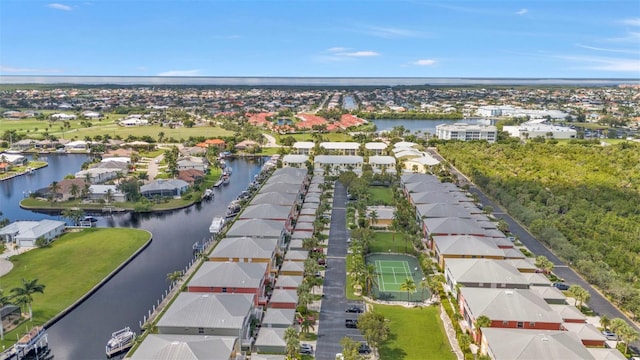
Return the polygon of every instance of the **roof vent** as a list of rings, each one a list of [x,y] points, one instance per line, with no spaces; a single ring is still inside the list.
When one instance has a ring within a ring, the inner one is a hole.
[[[513,295],[514,293],[512,289],[508,289],[510,290],[505,290],[505,294],[509,295]]]
[[[550,341],[549,340],[546,336],[547,335],[542,334],[541,341],[546,342]]]

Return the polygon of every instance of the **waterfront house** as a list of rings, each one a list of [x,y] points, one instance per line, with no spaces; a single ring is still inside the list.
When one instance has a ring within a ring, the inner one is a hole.
[[[237,356],[242,353],[239,339],[235,336],[184,335],[160,334],[148,334],[141,343],[130,358],[132,360],[171,359],[210,360],[215,353],[215,359],[224,360],[238,360]]]
[[[205,174],[207,170],[209,165],[207,159],[203,157],[190,156],[186,157],[182,157],[177,160],[178,170],[186,170],[193,169],[201,171]]]
[[[268,265],[269,271],[275,272],[276,259],[278,252],[277,238],[232,237],[234,238],[227,237],[222,239],[214,249],[209,256],[209,261],[218,262],[241,262],[264,263]]]
[[[91,168],[84,170],[79,171],[75,173],[75,177],[79,179],[88,179],[91,184],[98,184],[103,183],[116,178],[124,173],[118,168],[103,168],[97,167],[95,168]]]
[[[48,243],[63,233],[65,229],[66,223],[61,221],[45,219],[38,221],[16,221],[0,229],[0,239],[7,243],[13,243],[21,247],[32,247],[36,246],[36,240],[41,237],[45,239]]]
[[[1,153],[0,154],[0,162],[7,163],[11,165],[12,166],[22,166],[27,164],[27,159],[25,156],[17,154]]]
[[[256,317],[254,295],[246,294],[211,294],[184,292],[179,294],[157,323],[158,334],[228,336],[237,337],[244,341],[250,339],[250,328],[251,320]]]
[[[278,240],[278,246],[283,249],[285,246],[287,235],[288,234],[285,228],[285,222],[280,220],[250,219],[237,219],[229,229],[226,234],[227,237],[244,237],[267,238],[274,238]]]
[[[265,286],[269,283],[273,283],[269,270],[269,263],[260,262],[256,263],[250,262],[221,262],[207,261],[202,264],[186,285],[189,292],[198,292],[250,294],[255,295],[255,305],[266,305],[266,300]]]
[[[475,341],[479,341],[481,335],[476,326],[476,320],[481,316],[487,316],[491,321],[490,328],[506,328],[534,330],[561,330],[563,321],[560,315],[556,312],[535,292],[527,289],[497,289],[462,287],[459,291],[458,301],[460,313],[464,319],[463,323],[473,335]]]
[[[292,217],[292,207],[279,205],[266,204],[262,204],[254,205],[247,206],[243,212],[237,217],[240,219],[257,219],[276,220],[283,221],[289,223]]]
[[[74,151],[85,151],[89,148],[89,143],[85,141],[81,140],[75,140],[77,141],[72,141],[65,144],[65,150],[73,152]]]
[[[88,198],[93,201],[98,201],[102,200],[108,203],[111,202],[125,202],[126,200],[125,194],[121,191],[120,191],[116,185],[92,185],[89,187]]]
[[[194,169],[189,169],[185,170],[180,170],[178,173],[177,179],[182,180],[186,182],[191,186],[193,186],[196,182],[200,181],[205,178],[204,177],[205,175],[203,171]]]
[[[140,194],[148,198],[152,198],[157,196],[162,197],[172,197],[179,196],[183,193],[188,189],[188,183],[182,180],[176,179],[158,179],[140,187]]]

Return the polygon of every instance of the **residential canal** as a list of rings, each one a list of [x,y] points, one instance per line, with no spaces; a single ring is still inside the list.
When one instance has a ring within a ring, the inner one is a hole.
[[[192,246],[196,241],[201,241],[208,236],[208,228],[213,217],[225,215],[227,204],[238,196],[260,170],[266,158],[228,160],[227,164],[233,169],[230,184],[216,189],[214,199],[188,208],[160,214],[120,214],[111,216],[99,217],[98,226],[142,228],[153,233],[153,241],[141,254],[94,294],[70,313],[48,329],[49,344],[56,359],[105,359],[105,344],[113,332],[127,326],[139,331],[139,323],[168,288],[167,274],[177,270],[183,270],[193,257]],[[14,210],[14,205],[23,196],[22,192],[44,187],[52,181],[62,179],[64,175],[78,171],[83,161],[72,157],[78,155],[58,155],[60,161],[50,163],[50,167],[40,170],[41,174],[20,177],[10,180],[11,184],[2,184],[0,199],[1,209],[11,220],[26,219],[59,218],[20,209]],[[43,178],[35,182],[38,176]]]

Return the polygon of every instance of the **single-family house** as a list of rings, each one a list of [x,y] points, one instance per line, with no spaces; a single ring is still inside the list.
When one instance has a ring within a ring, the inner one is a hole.
[[[0,229],[0,238],[7,243],[13,243],[21,247],[34,247],[38,238],[44,238],[48,243],[63,233],[65,229],[66,223],[61,221],[45,219],[38,221],[16,221]]]
[[[178,174],[177,179],[182,180],[186,182],[192,187],[195,183],[204,179],[205,174],[203,171],[195,169],[187,169],[185,170],[179,170]]]
[[[179,196],[187,190],[189,186],[187,182],[177,179],[158,179],[140,187],[140,194],[148,198],[153,198],[157,196],[162,197],[172,197]]]
[[[126,202],[126,197],[124,193],[118,189],[117,185],[90,185],[88,193],[88,198],[93,201],[98,201],[103,200],[108,203],[115,202]]]
[[[187,156],[189,157],[182,157],[177,160],[178,170],[184,170],[193,169],[201,171],[205,174],[207,170],[209,165],[207,159],[204,157]]]

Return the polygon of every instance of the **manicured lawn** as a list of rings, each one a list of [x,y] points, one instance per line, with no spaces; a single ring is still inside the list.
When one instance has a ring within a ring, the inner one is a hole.
[[[381,360],[402,360],[444,360],[456,358],[451,349],[439,316],[439,307],[406,308],[399,306],[381,305],[375,304],[373,310],[382,314],[389,320],[390,334],[389,339],[379,348]]]
[[[348,254],[346,258],[346,266],[347,272],[346,279],[345,292],[347,299],[352,300],[362,300],[362,296],[357,296],[354,294],[354,290],[353,286],[355,285],[355,281],[353,277],[349,274],[352,268],[352,259],[353,255]]]
[[[344,133],[323,133],[322,136],[325,140],[322,141],[338,141],[336,142],[352,141],[352,137],[348,134]],[[291,136],[298,141],[314,141],[311,133],[299,133],[297,134],[286,134],[282,135],[276,134],[272,134],[277,139],[279,144],[281,144],[281,139]]]
[[[391,187],[381,186],[370,186],[369,189],[370,198],[369,199],[369,205],[393,205],[393,193]]]
[[[409,249],[411,249],[411,245],[409,241],[405,241],[402,234],[396,232],[394,238],[394,232],[375,232],[372,240],[369,246],[369,252],[374,253],[379,252],[384,253],[389,252],[389,248],[394,253],[405,253],[405,245]]]
[[[32,250],[12,257],[13,269],[0,279],[0,284],[5,296],[11,295],[11,289],[22,286],[22,279],[30,280],[38,279],[38,283],[46,286],[43,294],[37,293],[33,295],[33,322],[28,323],[29,327],[44,323],[69,306],[90,290],[149,240],[150,234],[142,230],[123,228],[106,228],[102,229],[86,229],[79,232],[67,233],[47,247]],[[19,328],[5,334],[5,341],[0,344],[8,346],[16,340],[16,331],[23,333],[26,325],[22,324]]]

